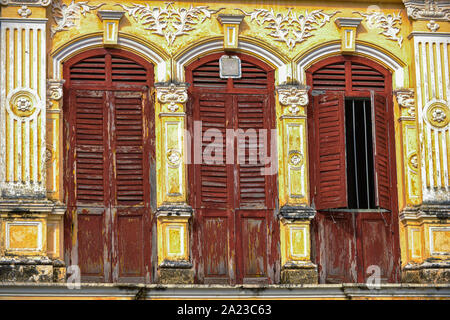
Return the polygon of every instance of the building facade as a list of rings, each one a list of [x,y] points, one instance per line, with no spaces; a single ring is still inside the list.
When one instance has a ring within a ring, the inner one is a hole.
[[[349,1],[255,1],[179,1],[170,3],[155,1],[0,0],[0,277],[2,281],[63,282],[70,276],[80,276],[81,282],[209,284],[360,283],[374,280],[390,283],[449,283],[450,242],[450,66],[450,2],[429,0]]]

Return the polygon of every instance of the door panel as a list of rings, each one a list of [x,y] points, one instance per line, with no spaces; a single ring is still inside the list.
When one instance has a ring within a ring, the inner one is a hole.
[[[150,282],[151,244],[151,225],[149,171],[154,157],[153,110],[148,97],[148,89],[153,83],[153,67],[137,55],[117,49],[105,49],[101,48],[88,51],[70,59],[64,64],[65,92],[64,112],[67,122],[65,128],[66,171],[65,176],[66,195],[68,199],[68,213],[66,217],[65,245],[69,264],[80,264],[82,281],[129,282]]]
[[[239,242],[241,245],[242,267],[238,269],[243,273],[240,276],[243,283],[264,283],[268,281],[267,267],[268,263],[267,258],[267,252],[268,248],[267,241],[267,226],[265,212],[259,213],[260,217],[256,214],[243,216],[242,212],[237,211],[237,215],[239,218],[240,232],[238,232],[239,238]]]
[[[383,283],[388,282],[394,282],[398,281],[397,276],[397,271],[395,267],[397,263],[391,238],[392,236],[392,228],[391,213],[367,213],[365,214],[359,214],[357,218],[358,234],[358,239],[360,239],[361,255],[362,275],[360,281],[366,282],[368,277],[374,273],[374,268],[379,268],[380,281]]]
[[[230,227],[233,227],[232,217],[223,214],[223,212],[216,212],[219,214],[215,214],[212,212],[207,213],[209,214],[202,215],[202,227],[203,243],[202,250],[204,257],[204,283],[228,283],[230,276],[229,262],[231,258],[230,252],[229,237]]]
[[[76,208],[77,216],[78,263],[81,267],[82,281],[143,282],[148,276],[150,260],[149,207],[149,157],[148,146],[144,134],[144,115],[145,101],[143,91],[98,91],[73,89],[71,97],[72,105],[75,115],[75,120],[72,124],[76,142],[72,157],[75,174],[73,183],[76,187],[72,207]]]
[[[77,215],[78,239],[78,264],[83,278],[88,281],[104,282],[106,277],[108,276],[108,270],[104,269],[105,264],[104,261],[106,249],[105,246],[106,246],[104,230],[104,214],[100,215],[85,213]]]
[[[320,283],[342,283],[357,282],[356,244],[354,223],[352,213],[331,213],[317,211],[315,224],[317,241],[316,242],[318,254],[317,258],[319,266],[319,279]]]
[[[193,84],[190,88],[191,100],[188,110],[191,135],[198,142],[201,138],[194,133],[199,120],[202,124],[202,144],[203,162],[190,165],[189,169],[190,193],[191,202],[196,212],[193,222],[196,242],[193,251],[194,264],[197,270],[196,281],[202,283],[275,283],[279,275],[273,270],[278,257],[278,232],[274,212],[276,189],[276,178],[272,175],[265,175],[265,168],[271,164],[263,162],[263,156],[269,157],[271,151],[268,146],[262,156],[263,142],[271,143],[270,129],[274,128],[273,70],[255,59],[244,55],[238,54],[242,62],[242,77],[238,79],[221,79],[219,75],[219,59],[222,54],[218,53],[203,58],[187,67],[187,80]],[[213,142],[224,146],[211,152]],[[192,153],[195,161],[195,145]],[[219,158],[222,162],[214,163]]]
[[[362,57],[342,55],[328,58],[315,63],[306,71],[308,84],[312,86],[311,97],[312,104],[308,109],[309,140],[314,142],[310,147],[311,188],[310,192],[312,204],[318,211],[313,223],[315,235],[315,255],[319,268],[319,279],[320,283],[331,282],[364,282],[372,274],[367,274],[369,266],[378,266],[381,273],[381,281],[398,282],[400,274],[400,261],[398,223],[398,207],[396,195],[395,150],[392,98],[392,75],[387,69],[368,59]],[[346,178],[346,166],[351,169],[351,164],[346,163],[346,129],[350,136],[352,128],[345,128],[348,124],[341,120],[345,117],[344,99],[355,101],[359,99],[365,100],[370,98],[372,102],[372,111],[373,167],[375,186],[367,189],[367,198],[376,194],[376,203],[374,211],[363,211],[347,201],[347,183],[350,191],[354,188]],[[344,211],[350,206],[355,210]],[[379,208],[387,210],[380,214]]]

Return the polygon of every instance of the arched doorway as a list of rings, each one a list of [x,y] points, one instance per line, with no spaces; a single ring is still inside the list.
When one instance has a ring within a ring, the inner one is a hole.
[[[337,56],[325,59],[315,64],[307,70],[307,80],[311,90],[311,102],[308,111],[311,194],[311,200],[317,211],[313,224],[314,257],[319,267],[319,282],[324,283],[365,282],[369,278],[383,282],[399,282],[400,265],[394,131],[391,73],[383,67],[366,58],[354,56]]]
[[[267,174],[263,171],[269,164],[264,163],[263,156],[258,152],[264,152],[264,140],[271,142],[271,129],[275,129],[274,86],[274,70],[255,58],[242,54],[233,54],[240,58],[242,75],[238,78],[221,78],[219,72],[219,60],[225,53],[217,53],[202,58],[186,67],[186,78],[190,85],[190,103],[188,107],[188,126],[194,141],[192,148],[193,162],[188,169],[190,202],[195,211],[193,227],[193,259],[196,272],[196,281],[200,283],[273,283],[278,281],[279,276],[277,272],[279,236],[275,210],[277,190],[276,185],[276,174]],[[269,146],[266,142],[267,157],[271,156]],[[196,145],[200,140],[202,145],[196,150]],[[200,162],[198,156],[199,152],[202,156]]]
[[[111,282],[150,282],[151,274],[151,242],[150,181],[149,172],[154,162],[154,111],[149,99],[149,89],[153,84],[153,66],[138,56],[119,49],[105,49],[101,48],[87,51],[76,56],[64,63],[64,103],[65,197],[68,208],[65,223],[65,240],[66,262],[80,267],[82,281]]]

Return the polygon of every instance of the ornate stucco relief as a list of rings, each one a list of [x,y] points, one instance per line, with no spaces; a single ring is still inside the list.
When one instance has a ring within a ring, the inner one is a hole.
[[[41,6],[48,6],[51,2],[53,0],[0,0],[0,4],[3,5],[22,5]]]
[[[407,10],[408,17],[415,20],[437,20],[450,21],[450,2],[441,2],[434,0],[403,0],[404,4]]]
[[[415,117],[415,104],[414,91],[411,89],[399,89],[395,91],[395,93],[398,104],[401,108],[406,108],[408,113],[411,117]]]
[[[286,87],[281,86],[277,88],[279,97],[279,101],[281,105],[285,106],[289,106],[288,111],[292,114],[296,114],[300,111],[300,107],[304,107],[309,103],[308,97],[307,90],[305,89],[294,87],[290,87],[286,86]]]
[[[142,25],[146,25],[145,29],[152,31],[152,33],[160,36],[164,36],[169,46],[172,46],[177,37],[189,34],[189,32],[195,30],[197,25],[202,24],[206,19],[210,19],[212,15],[223,9],[212,10],[207,6],[191,6],[188,8],[177,8],[173,6],[173,2],[168,2],[165,7],[152,7],[148,4],[134,4],[130,6],[119,4],[118,5],[125,9],[128,15],[137,21],[141,21]]]
[[[47,107],[49,108],[53,106],[53,101],[51,100],[56,101],[60,100],[63,96],[63,85],[65,81],[66,80],[55,80],[51,79],[53,80],[47,80]]]
[[[84,16],[89,12],[97,9],[104,5],[104,3],[94,6],[88,5],[89,1],[82,1],[75,3],[75,0],[74,0],[68,5],[64,4],[61,0],[56,0],[52,2],[52,12],[54,21],[56,25],[51,26],[51,37],[53,38],[56,33],[62,31],[67,31],[72,27],[76,25],[76,21],[79,20],[81,14]]]
[[[401,49],[403,37],[398,35],[401,29],[397,25],[401,25],[401,19],[400,12],[396,14],[389,14],[385,15],[385,14],[379,11],[374,11],[368,13],[354,12],[364,17],[368,27],[371,28],[379,28],[383,30],[379,33],[384,35],[388,39],[393,41],[397,41],[397,42]]]
[[[157,88],[157,95],[158,101],[164,104],[168,104],[168,109],[173,112],[177,111],[179,108],[178,104],[182,104],[186,102],[188,98],[187,91],[187,87],[183,85],[184,86],[178,86],[173,83],[167,86],[161,86]]]
[[[25,5],[24,5],[18,10],[18,14],[23,18],[28,18],[32,13],[30,9]]]
[[[448,106],[443,103],[439,102],[435,102],[437,103],[432,103],[427,109],[426,115],[428,120],[430,124],[436,128],[440,129],[441,128],[446,128],[450,121],[450,110]]]
[[[268,34],[277,41],[284,42],[289,49],[289,50],[293,50],[297,43],[300,43],[313,36],[311,31],[319,29],[329,22],[333,16],[341,11],[336,11],[332,13],[324,13],[323,10],[314,10],[310,12],[306,9],[304,13],[294,12],[291,7],[286,14],[278,13],[274,12],[273,9],[269,10],[265,9],[256,9],[251,12],[245,12],[244,10],[237,8],[236,10],[243,12],[246,16],[250,16],[250,20],[251,22],[255,21],[258,25],[262,26],[266,29],[273,30]]]

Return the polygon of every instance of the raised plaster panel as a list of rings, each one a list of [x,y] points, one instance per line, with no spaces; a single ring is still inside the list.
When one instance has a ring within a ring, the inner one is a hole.
[[[42,232],[42,222],[27,221],[15,222],[11,222],[7,221],[5,224],[5,242],[7,251],[34,251],[38,252],[42,250],[43,243]]]

